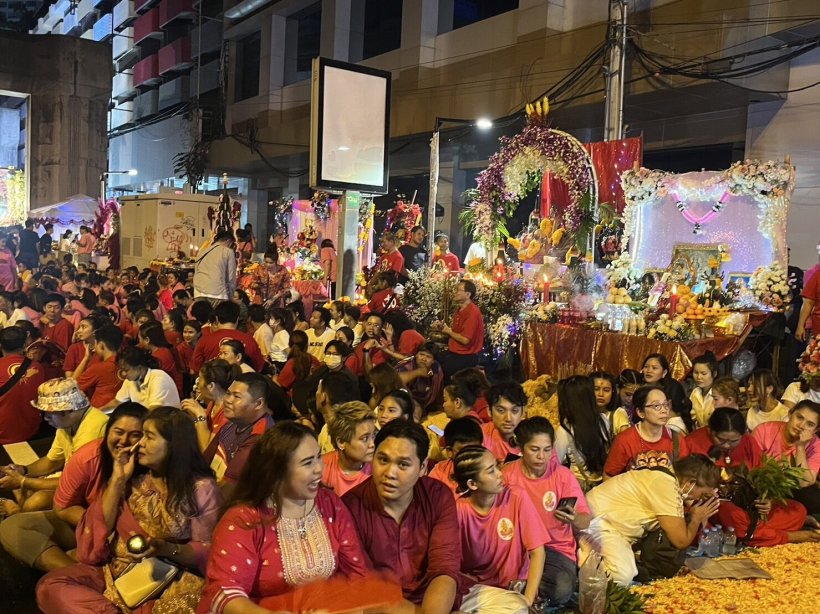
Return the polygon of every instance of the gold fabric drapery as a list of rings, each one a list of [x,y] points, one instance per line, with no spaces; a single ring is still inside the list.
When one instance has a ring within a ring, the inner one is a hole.
[[[710,349],[719,361],[739,349],[753,327],[748,324],[739,336],[716,337],[682,342],[670,342],[638,336],[596,331],[567,325],[532,322],[526,326],[521,343],[522,366],[528,380],[546,373],[561,379],[577,373],[588,373],[594,370],[603,370],[616,375],[626,368],[640,370],[644,357],[656,352],[665,355],[670,363],[671,375],[676,379],[683,379],[692,368],[692,360]]]

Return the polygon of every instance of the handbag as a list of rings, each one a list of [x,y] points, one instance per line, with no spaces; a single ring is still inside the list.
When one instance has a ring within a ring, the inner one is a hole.
[[[126,606],[130,609],[136,608],[145,602],[159,596],[177,575],[180,568],[158,557],[149,557],[128,566],[124,572],[114,580],[114,586]]]

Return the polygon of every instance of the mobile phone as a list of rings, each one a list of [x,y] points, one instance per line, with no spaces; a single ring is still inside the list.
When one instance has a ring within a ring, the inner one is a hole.
[[[569,513],[573,511],[577,502],[577,497],[564,497],[559,500],[556,509]]]
[[[435,434],[440,437],[443,437],[444,433],[444,431],[438,427],[434,425],[431,424],[427,426],[428,429]]]

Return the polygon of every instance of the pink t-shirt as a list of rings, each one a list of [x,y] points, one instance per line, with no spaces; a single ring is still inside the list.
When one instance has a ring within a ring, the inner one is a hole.
[[[349,475],[344,473],[339,464],[338,455],[338,451],[333,451],[323,455],[323,469],[321,483],[326,486],[333,489],[337,496],[341,497],[348,491],[370,477],[371,473],[371,465],[366,463],[362,470],[354,474]]]
[[[439,481],[440,481],[450,488],[455,496],[458,488],[457,483],[451,479],[453,472],[453,459],[447,459],[440,462],[436,463],[430,472],[428,476]]]
[[[55,505],[63,509],[75,506],[87,507],[94,501],[101,491],[103,486],[100,472],[101,452],[101,446],[106,443],[100,438],[84,445],[72,455],[66,464],[59,479],[58,486],[53,499]]]
[[[332,283],[336,281],[336,277],[337,257],[335,249],[328,247],[323,247],[320,251],[320,260],[323,266],[325,262],[330,262],[329,273],[329,279]]]
[[[481,427],[484,434],[483,446],[492,452],[495,458],[505,463],[508,455],[519,457],[521,454],[519,449],[510,445],[503,437],[499,431],[495,428],[494,424],[490,422],[482,425]]]
[[[760,446],[764,453],[770,456],[778,457],[785,455],[790,458],[795,455],[796,449],[794,445],[787,445],[784,436],[784,432],[788,424],[783,422],[767,422],[759,425],[752,433],[752,437]],[[806,455],[809,467],[815,480],[820,469],[820,439],[815,435],[806,446]]]
[[[506,488],[497,496],[495,504],[487,516],[481,516],[471,504],[468,497],[457,500],[456,505],[461,536],[462,549],[461,570],[474,581],[483,585],[507,588],[511,582],[527,578],[529,567],[528,552],[551,541],[549,533],[542,523],[538,521],[538,515],[532,503],[524,493]]]
[[[533,504],[551,538],[546,545],[574,561],[576,560],[576,552],[577,546],[571,525],[555,520],[554,512],[560,499],[566,497],[577,497],[575,509],[577,513],[589,513],[589,508],[580,485],[570,469],[566,468],[558,462],[557,456],[553,453],[543,477],[534,479],[527,477],[522,470],[522,460],[509,463],[503,467],[502,472],[507,483],[513,490],[523,491]]]

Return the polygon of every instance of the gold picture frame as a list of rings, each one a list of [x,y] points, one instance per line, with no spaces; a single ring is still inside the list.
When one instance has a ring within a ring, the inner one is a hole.
[[[674,243],[672,256],[668,270],[672,281],[676,283],[685,283],[691,287],[698,283],[702,274],[712,272],[708,262],[715,258],[720,265],[721,259],[719,244]]]

